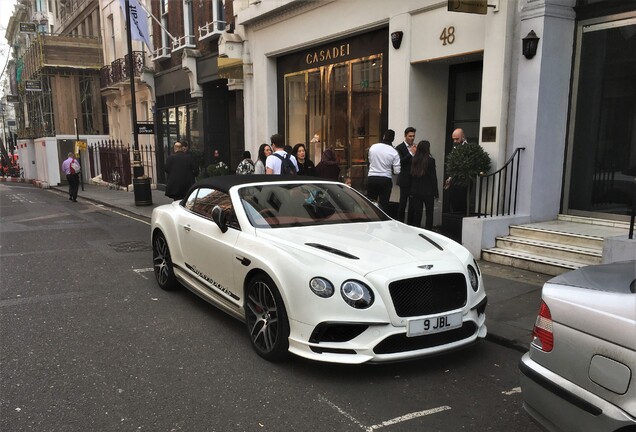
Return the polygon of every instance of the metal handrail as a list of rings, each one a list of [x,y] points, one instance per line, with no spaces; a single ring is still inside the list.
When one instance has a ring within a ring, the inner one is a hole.
[[[518,187],[520,152],[526,147],[517,147],[506,163],[498,170],[490,174],[480,173],[479,178],[479,191],[477,207],[477,218],[483,217],[516,214],[517,197]],[[495,187],[498,191],[495,197]],[[484,210],[482,213],[482,203],[483,202]],[[490,188],[490,196],[487,194]],[[492,178],[492,187],[490,184]],[[482,199],[482,194],[485,189]]]

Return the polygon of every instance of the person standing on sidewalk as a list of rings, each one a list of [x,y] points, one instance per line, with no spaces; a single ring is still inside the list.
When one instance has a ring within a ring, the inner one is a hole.
[[[430,230],[433,228],[434,201],[439,198],[436,168],[435,161],[430,152],[430,141],[423,140],[419,142],[415,148],[416,150],[411,162],[409,175],[411,176],[410,183],[410,195],[407,222],[409,225],[420,227],[422,218],[423,208],[426,208],[425,229]]]
[[[165,168],[168,177],[166,186],[165,195],[175,200],[179,200],[183,199],[190,188],[195,182],[196,178],[199,174],[199,170],[191,154],[184,152],[181,142],[177,141],[174,145],[174,153],[167,158]]]
[[[393,130],[388,129],[383,136],[382,141],[372,145],[369,149],[368,154],[369,168],[367,182],[367,198],[378,203],[379,208],[386,212],[388,208],[392,188],[393,184],[392,179],[393,174],[400,174],[400,158],[398,152],[393,148],[392,144],[395,134]]]
[[[413,156],[415,153],[415,141],[416,130],[414,127],[410,126],[404,130],[404,141],[395,147],[400,157],[401,168],[397,180],[397,184],[400,190],[400,195],[397,218],[401,222],[405,222],[405,217],[407,205],[410,206],[409,201],[411,185],[410,182],[410,167]]]
[[[67,180],[69,185],[69,200],[77,203],[77,197],[79,186],[80,181],[79,177],[81,168],[79,162],[75,158],[74,152],[69,152],[67,159],[63,161],[62,165],[62,169],[66,175]]]
[[[288,153],[285,149],[285,141],[283,136],[279,134],[275,134],[270,137],[273,153],[268,156],[266,160],[266,174],[270,175],[272,174],[277,175],[281,174],[284,159],[289,158],[295,168],[296,174],[298,171],[298,165],[295,157]]]
[[[451,211],[465,213],[466,211],[466,202],[467,186],[453,184],[452,177],[449,176],[444,183],[444,189],[449,191],[449,198]],[[462,128],[456,128],[452,133],[451,137],[452,143],[452,151],[461,146],[468,144],[464,132]]]

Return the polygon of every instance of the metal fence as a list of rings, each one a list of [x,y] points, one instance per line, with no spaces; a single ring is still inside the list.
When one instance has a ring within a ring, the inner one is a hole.
[[[101,175],[103,181],[113,184],[117,186],[126,187],[132,183],[132,163],[135,159],[135,152],[129,145],[125,145],[119,140],[107,140],[92,144],[88,148],[90,169],[93,176],[97,176]],[[143,167],[145,175],[152,179],[154,178],[155,152],[151,146],[147,145],[139,145],[138,159]]]
[[[479,176],[478,188],[477,217],[483,217],[516,214],[516,209],[518,189],[520,155],[522,150],[526,147],[515,148],[515,150],[512,155],[502,168],[493,173],[487,175],[485,174]]]

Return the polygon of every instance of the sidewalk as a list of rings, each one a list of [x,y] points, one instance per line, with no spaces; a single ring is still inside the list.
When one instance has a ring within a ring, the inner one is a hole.
[[[481,268],[488,297],[488,305],[486,309],[488,333],[489,339],[523,352],[527,351],[532,337],[532,331],[539,307],[541,288],[544,282],[549,280],[552,276],[542,274],[505,266],[480,260],[479,264]],[[149,221],[154,207],[172,202],[173,200],[165,196],[163,191],[152,189],[152,205],[144,206],[136,206],[133,192],[111,189],[106,186],[91,184],[84,184],[84,190],[79,190],[78,201],[86,200],[121,210],[141,217]],[[56,186],[51,188],[63,194],[66,200],[68,191],[67,186]]]

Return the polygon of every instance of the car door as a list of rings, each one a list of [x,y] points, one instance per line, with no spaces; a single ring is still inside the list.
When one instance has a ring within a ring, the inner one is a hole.
[[[199,188],[193,204],[183,219],[181,230],[182,246],[184,252],[185,266],[197,281],[213,294],[238,305],[241,297],[240,287],[233,287],[233,269],[235,265],[235,258],[234,248],[240,232],[240,228],[234,214],[230,197],[227,193],[208,188]],[[224,234],[212,218],[212,210],[217,206],[221,207],[226,216],[228,228]]]

